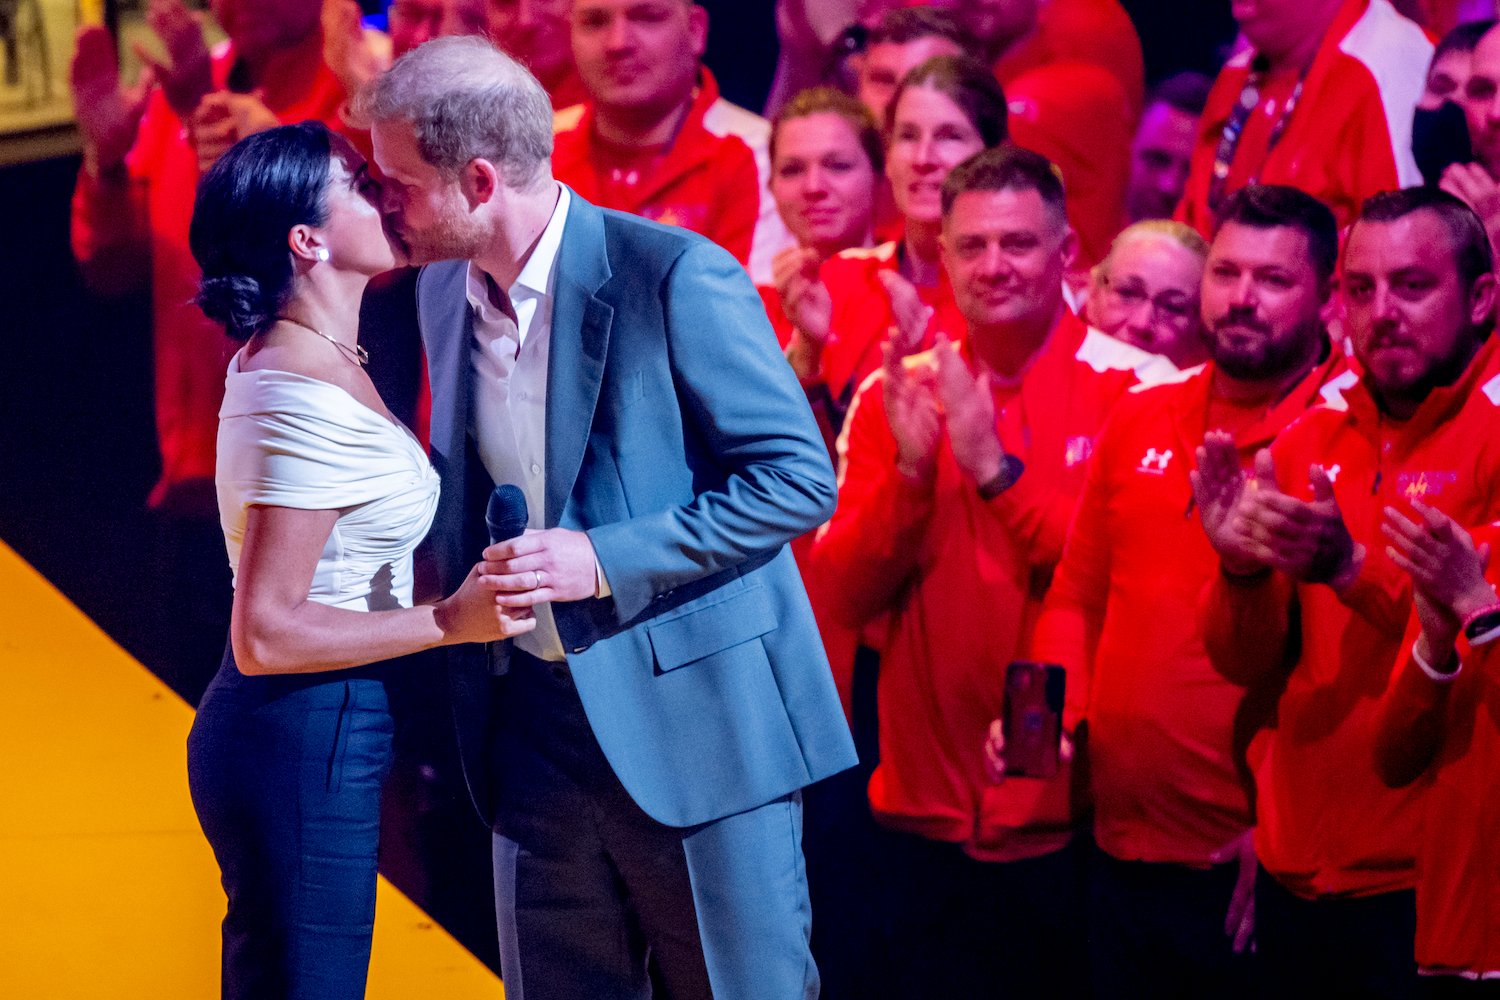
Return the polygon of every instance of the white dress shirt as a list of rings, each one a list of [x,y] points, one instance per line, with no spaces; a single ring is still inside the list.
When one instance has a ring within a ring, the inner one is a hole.
[[[559,184],[559,196],[549,221],[513,285],[507,291],[515,316],[514,320],[490,301],[491,278],[473,263],[469,263],[467,297],[474,316],[470,354],[474,392],[470,426],[482,464],[496,484],[516,484],[526,496],[529,528],[544,528],[546,480],[545,447],[546,387],[556,275],[556,261],[571,198],[568,188]],[[561,661],[566,657],[549,604],[536,605],[537,628],[515,639],[518,647],[542,659]]]

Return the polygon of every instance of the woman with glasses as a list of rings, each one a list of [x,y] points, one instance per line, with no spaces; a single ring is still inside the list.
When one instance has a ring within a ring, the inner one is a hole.
[[[1100,331],[1153,354],[1164,356],[1179,369],[1193,367],[1208,359],[1199,309],[1199,292],[1208,246],[1199,234],[1184,224],[1163,220],[1149,220],[1128,226],[1115,240],[1107,257],[1094,269],[1085,313],[1090,324]]]

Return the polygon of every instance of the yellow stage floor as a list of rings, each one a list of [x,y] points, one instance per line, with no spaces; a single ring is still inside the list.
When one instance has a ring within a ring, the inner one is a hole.
[[[219,922],[225,909],[217,869],[191,809],[185,773],[185,745],[192,709],[112,641],[9,548],[0,542],[0,998],[11,1000],[161,1000],[218,996]],[[424,998],[498,1000],[504,993],[491,972],[382,878],[368,995],[373,1000]],[[101,555],[100,572],[108,572],[108,555]]]

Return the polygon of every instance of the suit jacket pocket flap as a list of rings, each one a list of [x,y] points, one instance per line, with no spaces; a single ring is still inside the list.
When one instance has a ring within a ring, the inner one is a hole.
[[[764,587],[756,584],[707,605],[694,607],[671,618],[646,626],[659,670],[666,671],[691,663],[770,632],[776,627],[776,617]]]

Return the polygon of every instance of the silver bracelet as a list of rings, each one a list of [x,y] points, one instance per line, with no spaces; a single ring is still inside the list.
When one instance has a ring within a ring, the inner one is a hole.
[[[1413,643],[1411,650],[1412,659],[1428,678],[1437,683],[1449,683],[1456,679],[1462,669],[1462,661],[1450,651],[1450,658],[1456,664],[1451,672],[1445,672],[1435,669],[1418,651],[1419,640]]]

